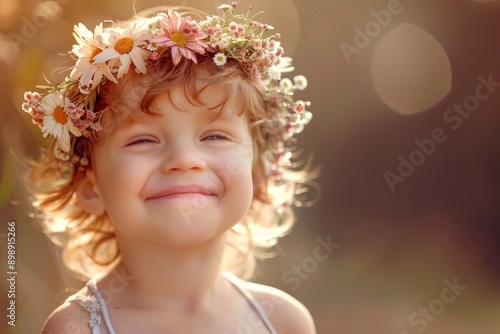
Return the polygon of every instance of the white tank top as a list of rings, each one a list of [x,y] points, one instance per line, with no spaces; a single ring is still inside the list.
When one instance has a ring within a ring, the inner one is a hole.
[[[83,309],[90,313],[89,325],[92,331],[92,334],[101,334],[101,321],[103,321],[107,329],[110,334],[116,334],[116,333],[111,323],[105,301],[100,293],[94,280],[90,280],[86,285],[91,293],[90,295],[74,295],[68,298],[67,301],[77,301]],[[243,296],[258,315],[271,334],[277,334],[268,317],[261,306],[248,290],[244,287],[245,281],[242,280],[229,273],[224,272],[223,275],[230,283],[232,283]]]

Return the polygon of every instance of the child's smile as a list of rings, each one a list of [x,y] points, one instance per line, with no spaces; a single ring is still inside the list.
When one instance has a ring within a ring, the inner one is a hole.
[[[186,185],[176,185],[170,186],[146,198],[147,201],[161,200],[163,199],[167,200],[178,199],[193,199],[209,197],[217,197],[218,195],[217,190],[212,190],[208,187],[201,184],[188,184]]]

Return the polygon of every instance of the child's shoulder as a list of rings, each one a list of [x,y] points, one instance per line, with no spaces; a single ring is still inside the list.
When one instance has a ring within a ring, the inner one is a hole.
[[[91,328],[89,325],[90,313],[82,309],[82,306],[76,301],[75,297],[80,296],[88,296],[88,289],[85,287],[69,298],[49,315],[42,329],[41,334],[56,334],[63,333],[86,334],[91,334]]]
[[[303,334],[315,334],[316,332],[312,316],[306,307],[296,299],[283,291],[276,288],[251,282],[245,284],[246,289],[250,292],[263,309],[276,329],[278,333]]]

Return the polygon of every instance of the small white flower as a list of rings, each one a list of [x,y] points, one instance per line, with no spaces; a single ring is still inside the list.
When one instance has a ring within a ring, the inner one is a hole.
[[[147,45],[146,49],[151,52],[154,52],[158,50],[158,48],[155,43],[151,43],[147,44]]]
[[[234,9],[233,8],[230,4],[221,4],[221,5],[217,7],[217,9],[222,10]]]
[[[298,75],[293,78],[293,80],[295,85],[297,89],[302,90],[306,89],[308,85],[308,82],[306,77],[302,75]]]
[[[301,114],[301,120],[303,124],[308,124],[311,120],[313,116],[313,114],[309,111],[305,111],[305,112]]]
[[[279,84],[280,87],[285,90],[289,90],[293,88],[293,84],[291,80],[287,78],[285,78],[281,80]]]
[[[218,66],[222,66],[226,63],[227,59],[226,55],[223,53],[220,52],[216,54],[213,59],[214,63]]]

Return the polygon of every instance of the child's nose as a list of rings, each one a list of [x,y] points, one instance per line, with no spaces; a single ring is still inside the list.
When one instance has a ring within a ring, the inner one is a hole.
[[[206,163],[203,157],[203,153],[195,142],[188,140],[178,140],[167,146],[164,158],[161,167],[161,171],[164,173],[169,173],[175,171],[202,170],[206,167]]]

